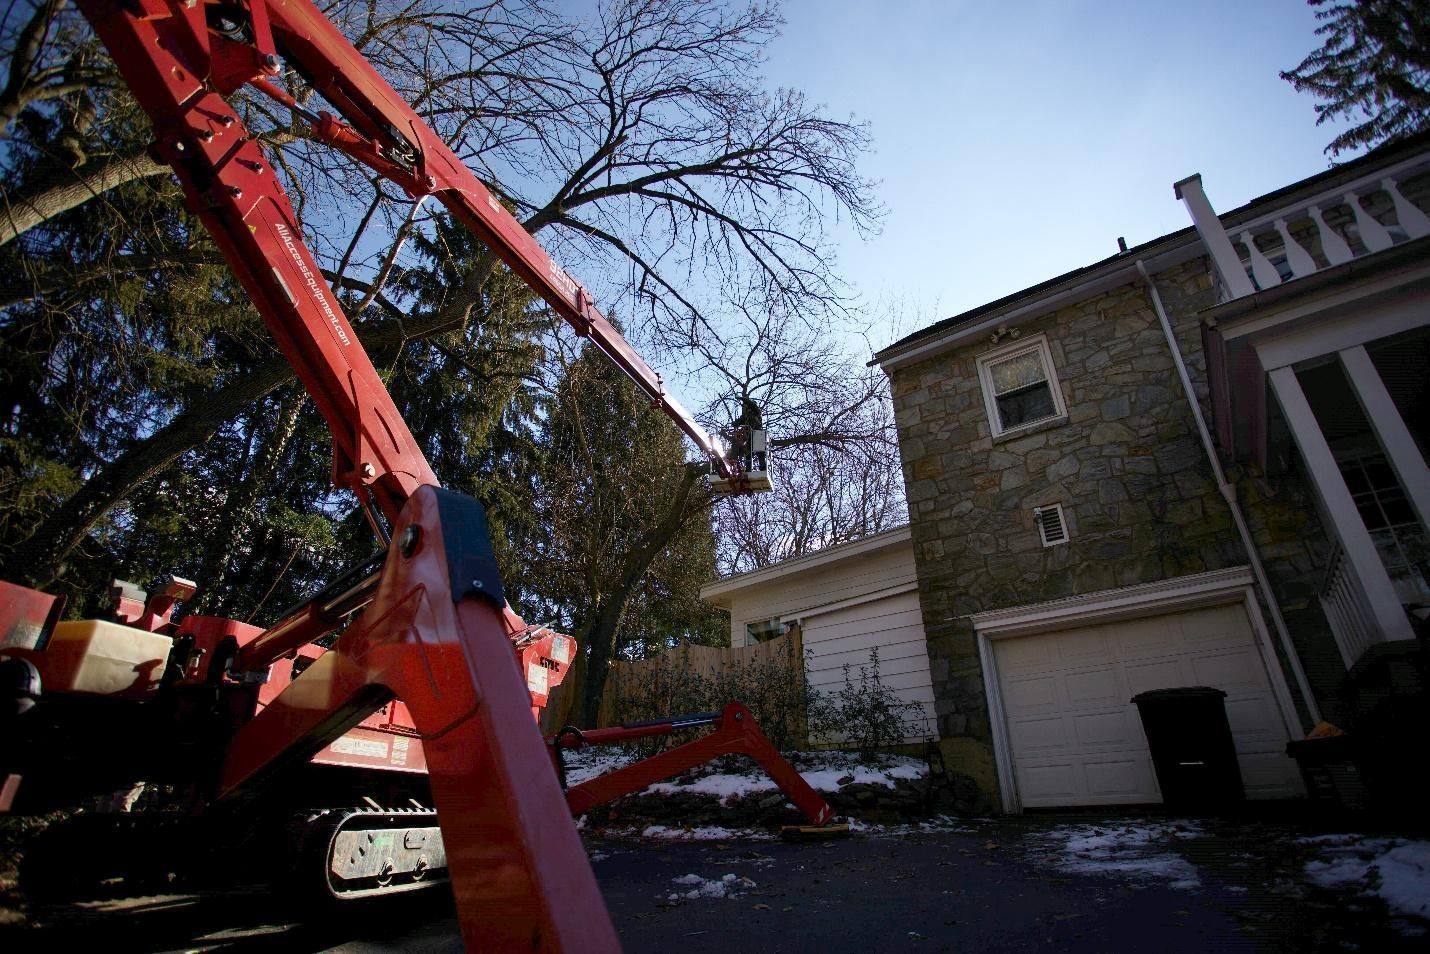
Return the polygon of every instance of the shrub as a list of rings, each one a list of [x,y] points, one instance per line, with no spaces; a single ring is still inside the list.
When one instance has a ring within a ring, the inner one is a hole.
[[[876,646],[870,652],[868,664],[859,666],[857,682],[848,663],[843,666],[844,687],[832,693],[817,693],[809,709],[810,737],[834,743],[832,747],[854,748],[865,758],[899,743],[916,730],[916,718],[922,714],[921,707],[914,703],[900,701],[894,690],[882,684],[878,651]]]

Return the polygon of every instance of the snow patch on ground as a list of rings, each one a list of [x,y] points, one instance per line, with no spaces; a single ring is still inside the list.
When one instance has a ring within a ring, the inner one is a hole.
[[[885,757],[880,764],[867,763],[848,753],[836,752],[795,754],[803,768],[800,773],[815,791],[836,792],[848,784],[870,784],[892,789],[899,780],[916,780],[927,776],[928,766],[921,760],[900,756]],[[643,791],[651,795],[699,794],[712,796],[724,801],[734,798],[777,791],[777,785],[758,767],[742,772],[721,772],[702,765],[674,781],[656,782]],[[637,758],[617,750],[588,749],[565,754],[568,785],[575,786],[631,764]]]
[[[680,794],[700,794],[718,797],[723,801],[731,798],[772,791],[778,787],[765,774],[746,774],[715,774],[699,777],[689,782],[659,782],[648,787],[644,793],[661,795]]]
[[[1201,837],[1203,832],[1194,822],[1179,821],[1170,823],[1137,823],[1064,827],[1029,836],[1052,850],[1043,856],[1061,871],[1082,874],[1111,874],[1127,876],[1140,881],[1161,881],[1176,889],[1188,890],[1201,887],[1201,880],[1196,867],[1170,849],[1180,840]]]
[[[832,792],[840,790],[845,784],[871,784],[893,789],[897,780],[913,780],[925,777],[928,771],[927,764],[910,758],[899,758],[894,764],[884,767],[861,765],[818,769],[802,771],[801,774],[810,785],[818,791]]]
[[[729,872],[718,878],[708,879],[693,873],[672,878],[672,883],[677,886],[677,890],[667,894],[666,901],[694,900],[705,898],[736,898],[745,891],[758,885],[755,881]]]
[[[774,836],[769,832],[751,828],[730,828],[718,826],[690,827],[673,827],[661,825],[653,825],[640,830],[639,837],[655,840],[688,841],[772,840]]]
[[[815,791],[836,792],[848,784],[870,784],[892,789],[898,780],[915,780],[928,775],[927,763],[908,757],[888,757],[881,766],[856,761],[844,753],[812,753],[801,756],[800,761],[807,766],[799,773]],[[776,791],[778,787],[763,771],[757,770],[743,773],[708,773],[672,782],[657,782],[644,790],[648,794],[704,794],[727,800],[733,798]]]
[[[567,782],[568,786],[574,786],[616,770],[636,761],[635,757],[616,749],[593,749],[563,753]]]
[[[850,832],[869,837],[882,838],[895,838],[924,833],[943,832],[965,832],[971,830],[964,824],[965,820],[942,815],[918,823],[897,825],[881,825],[862,822],[856,818],[846,819]]]
[[[1305,864],[1305,874],[1310,881],[1324,888],[1348,889],[1357,893],[1378,895],[1395,914],[1430,921],[1430,842],[1388,838],[1370,838],[1358,835],[1328,835],[1298,839],[1299,843],[1313,845],[1319,849],[1319,857]],[[1415,925],[1408,932],[1418,934],[1424,928]]]

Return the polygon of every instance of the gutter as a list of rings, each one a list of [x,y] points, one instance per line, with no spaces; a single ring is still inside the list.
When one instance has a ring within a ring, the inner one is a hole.
[[[1313,725],[1321,721],[1320,711],[1288,631],[1276,596],[1271,586],[1233,487],[1227,480],[1160,295],[1142,260],[1136,260],[1136,268],[1148,290],[1174,362],[1181,385],[1192,411],[1204,450],[1212,469],[1218,490],[1230,509],[1237,530],[1249,558],[1254,578],[1271,615],[1278,638]]]

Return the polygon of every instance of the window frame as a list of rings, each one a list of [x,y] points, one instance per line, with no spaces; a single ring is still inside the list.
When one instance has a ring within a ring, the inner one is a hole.
[[[1046,335],[1039,334],[995,348],[977,357],[977,368],[987,416],[990,424],[990,436],[994,438],[1015,434],[1060,420],[1065,420],[1068,415]],[[1053,414],[1009,427],[1003,427],[992,377],[992,366],[1032,351],[1039,355],[1054,408]]]
[[[790,624],[783,620],[779,615],[749,620],[744,623],[745,646],[753,646],[767,642],[785,635]],[[770,633],[766,638],[760,639],[754,630],[755,627],[770,627],[760,631]]]

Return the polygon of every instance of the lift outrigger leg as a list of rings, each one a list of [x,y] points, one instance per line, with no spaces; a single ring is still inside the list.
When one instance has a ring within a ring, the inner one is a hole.
[[[832,809],[767,739],[750,712],[742,703],[730,702],[722,712],[670,717],[606,729],[584,730],[568,728],[550,740],[557,758],[564,749],[578,750],[590,746],[615,744],[636,739],[669,734],[681,729],[710,725],[716,729],[711,734],[586,782],[567,788],[567,802],[573,815],[580,815],[600,804],[606,803],[726,754],[742,754],[753,758],[814,826],[825,826],[835,817]]]
[[[531,713],[531,698],[519,673],[499,611],[504,599],[490,555],[485,519],[476,500],[426,486],[414,493],[401,513],[373,601],[336,643],[234,737],[227,750],[219,795],[234,797],[283,762],[312,755],[395,695],[406,704],[421,735],[454,894],[468,950],[616,951],[620,946],[577,832],[565,819],[560,786]]]

